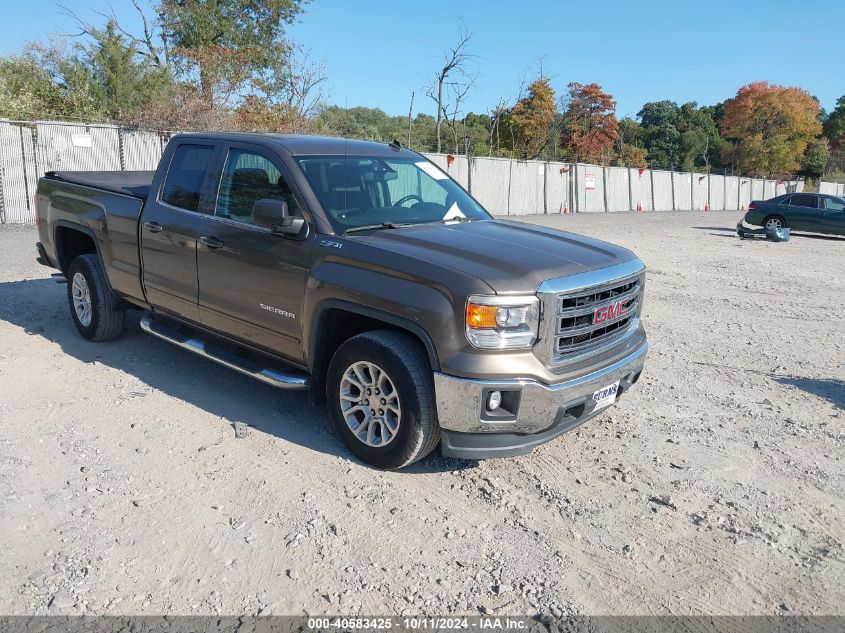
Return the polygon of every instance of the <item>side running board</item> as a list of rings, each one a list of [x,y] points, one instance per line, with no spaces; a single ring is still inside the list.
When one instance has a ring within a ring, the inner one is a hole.
[[[308,375],[269,358],[218,340],[211,336],[189,327],[172,321],[159,318],[149,311],[144,311],[140,323],[142,329],[153,335],[229,368],[281,389],[292,390],[303,390],[308,388]]]

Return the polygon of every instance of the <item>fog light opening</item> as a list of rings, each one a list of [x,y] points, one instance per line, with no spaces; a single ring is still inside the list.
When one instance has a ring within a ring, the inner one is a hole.
[[[488,397],[487,408],[490,412],[494,411],[500,407],[502,400],[502,395],[500,391],[491,391]]]

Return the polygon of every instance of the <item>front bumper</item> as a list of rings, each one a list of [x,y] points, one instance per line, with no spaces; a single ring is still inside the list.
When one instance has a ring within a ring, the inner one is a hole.
[[[578,378],[551,385],[532,380],[477,380],[460,378],[436,372],[434,378],[439,420],[443,436],[441,451],[443,455],[472,459],[513,456],[528,453],[535,447],[577,427],[605,409],[595,411],[592,396],[596,391],[619,381],[617,398],[637,381],[643,369],[649,345],[644,340],[642,345],[620,360],[606,367]],[[485,415],[484,404],[487,394],[494,390],[512,393],[514,415],[495,418]]]

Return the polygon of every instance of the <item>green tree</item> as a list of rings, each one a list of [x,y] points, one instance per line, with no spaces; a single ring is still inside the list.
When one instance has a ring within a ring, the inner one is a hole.
[[[302,11],[303,0],[161,0],[156,8],[160,26],[169,47],[169,54],[181,72],[198,82],[199,94],[210,110],[239,95],[254,74],[269,67],[290,53],[289,45],[284,36],[284,26],[291,24]]]
[[[680,165],[682,153],[682,141],[679,129],[681,118],[681,110],[675,102],[665,100],[646,103],[637,115],[641,122],[644,146],[647,150],[647,159],[650,166],[661,169],[675,169]]]
[[[807,147],[803,160],[801,171],[801,175],[817,179],[823,175],[831,159],[831,153],[829,143],[826,138],[819,138],[810,143]]]
[[[95,29],[90,32],[94,40],[86,49],[94,82],[94,90],[100,102],[100,108],[111,120],[131,120],[134,114],[154,101],[167,98],[172,84],[172,78],[168,69],[155,63],[148,57],[141,54],[136,43],[123,35],[114,19],[109,19],[103,30]]]

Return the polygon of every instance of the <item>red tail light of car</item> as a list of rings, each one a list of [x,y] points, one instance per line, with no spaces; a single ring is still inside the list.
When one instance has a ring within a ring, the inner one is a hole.
[[[748,205],[748,209],[749,211],[754,210],[757,208],[757,205],[752,202]]]

